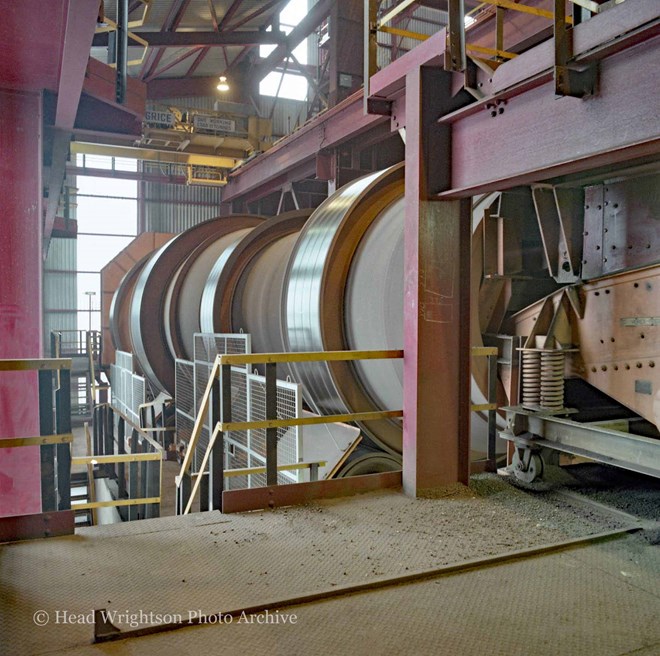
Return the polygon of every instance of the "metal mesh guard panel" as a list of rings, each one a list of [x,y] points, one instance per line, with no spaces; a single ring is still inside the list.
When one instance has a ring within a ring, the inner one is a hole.
[[[183,442],[187,444],[191,437],[195,421],[194,382],[194,366],[192,362],[186,360],[176,359],[175,364],[175,421],[176,441],[177,445]]]
[[[116,363],[110,367],[111,377],[111,405],[137,425],[140,425],[139,416],[139,406],[146,402],[146,383],[144,378],[134,373],[133,368],[133,358],[131,354],[123,351],[116,351]]]
[[[194,360],[193,369],[194,391],[194,413],[190,414],[191,421],[199,410],[216,355],[250,353],[250,334],[214,334],[196,333],[194,337]],[[249,373],[248,367],[232,367],[232,421],[256,421],[265,419],[265,377]],[[225,467],[229,469],[265,466],[265,429],[246,431],[233,431],[225,435]],[[277,380],[277,415],[281,420],[302,416],[301,385]],[[302,435],[300,427],[278,430],[278,465],[298,463],[302,458]],[[192,470],[197,472],[205,454],[212,431],[210,413],[206,417],[195,453]],[[236,477],[228,477],[225,482],[227,490],[266,485],[264,474]],[[280,472],[277,480],[281,484],[299,481],[299,472]],[[177,391],[177,413],[179,404],[179,395]]]

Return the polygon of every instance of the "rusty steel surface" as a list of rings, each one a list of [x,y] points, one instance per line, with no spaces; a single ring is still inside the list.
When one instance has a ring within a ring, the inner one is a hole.
[[[74,510],[64,510],[51,512],[26,515],[20,515],[0,518],[0,543],[74,534]]]
[[[388,488],[401,487],[401,471],[389,471],[381,473],[361,475],[343,478],[285,485],[279,485],[238,490],[223,491],[222,500],[222,513],[242,512],[293,505],[297,505],[315,500],[348,496]]]
[[[514,316],[515,332],[519,335],[532,335],[538,322],[551,323],[564,344],[577,346],[580,350],[568,353],[570,363],[567,371],[582,378],[620,403],[660,428],[660,293],[660,271],[656,265],[648,268],[624,272],[584,283],[576,288],[576,296],[573,302],[567,302],[566,292],[562,290],[526,308]]]
[[[261,217],[238,215],[227,218],[216,218],[197,225],[174,238],[154,254],[145,265],[136,282],[131,305],[130,318],[130,332],[133,349],[142,369],[155,387],[162,391],[174,391],[174,359],[171,354],[164,334],[163,315],[168,287],[163,282],[169,282],[199,242],[212,235],[219,238],[237,230],[256,226],[262,221]]]
[[[614,181],[603,184],[587,187],[584,210],[585,222],[582,268],[582,279],[591,279],[621,271],[627,268],[645,266],[660,261],[660,253],[658,247],[658,230],[660,199],[660,174],[656,173],[642,176],[634,180]]]
[[[658,135],[658,114],[648,108],[660,107],[660,86],[648,83],[647,72],[656,70],[658,37],[600,61],[598,89],[596,95],[582,99],[569,97],[555,98],[551,81],[509,99],[495,116],[486,111],[461,117],[452,124],[451,169],[451,185],[440,197],[462,197],[545,180],[557,176],[588,171],[599,166],[613,166],[641,157],[660,157],[660,139]],[[625,125],[625,129],[616,129],[612,123],[615,116],[617,125]]]
[[[406,147],[404,245],[404,302],[403,443],[403,486],[406,493],[416,496],[425,490],[457,482],[467,483],[469,473],[470,417],[470,285],[471,201],[440,202],[429,200],[429,187],[438,183],[437,178],[429,179],[434,160],[446,161],[450,147],[446,127],[433,122],[433,118],[448,101],[436,92],[448,83],[442,72],[421,68],[417,72],[408,74],[406,100]]]
[[[42,93],[15,92],[0,90],[0,129],[2,136],[0,143],[0,167],[3,172],[3,183],[0,189],[0,204],[3,209],[3,237],[0,243],[0,358],[39,358],[42,354],[42,336],[41,282],[42,272],[41,241],[42,212],[40,171],[42,152]],[[27,447],[22,449],[4,450],[0,454],[0,515],[36,513],[41,510],[39,447]],[[37,374],[32,371],[9,371],[0,373],[0,438],[29,436],[39,434],[39,414]]]

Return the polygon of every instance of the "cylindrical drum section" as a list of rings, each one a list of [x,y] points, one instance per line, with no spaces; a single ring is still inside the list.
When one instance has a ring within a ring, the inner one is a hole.
[[[146,255],[140,260],[125,274],[113,296],[110,307],[109,314],[110,331],[115,349],[127,352],[133,353],[133,347],[130,336],[130,310],[136,283],[139,275],[152,254]]]
[[[285,283],[285,345],[289,351],[352,350],[358,348],[381,349],[402,349],[403,319],[403,164],[384,171],[370,174],[343,187],[318,207],[301,232],[289,261]],[[304,384],[306,402],[319,413],[341,413],[400,409],[402,404],[401,363],[377,363],[311,362],[293,364],[294,379]],[[400,420],[380,420],[362,423],[362,428],[381,447],[392,453],[400,453],[402,449],[402,433]]]
[[[186,351],[177,352],[177,344],[172,332],[171,309],[178,306],[178,299],[174,299],[176,286],[186,284],[182,269],[194,252],[197,257],[212,247],[205,241],[209,239],[220,240],[232,234],[228,246],[237,239],[236,232],[256,227],[264,220],[260,217],[246,215],[215,218],[193,227],[175,237],[153,254],[138,275],[130,306],[130,338],[133,352],[150,382],[160,391],[174,393],[174,356],[183,357]],[[203,272],[209,265],[210,257],[204,257],[199,269]],[[193,335],[179,334],[179,346]],[[195,250],[203,243],[207,244],[201,253]],[[194,257],[188,269],[196,269]],[[190,308],[199,315],[199,304],[196,309]],[[190,330],[186,323],[184,330]],[[182,330],[179,323],[177,329]]]
[[[164,319],[168,343],[173,357],[183,357],[189,360],[194,360],[194,334],[201,332],[201,323],[200,316],[202,296],[208,276],[219,258],[231,252],[245,235],[254,228],[244,228],[219,237],[213,236],[208,238],[193,251],[175,275],[167,293]]]
[[[400,455],[396,455],[360,446],[349,458],[347,462],[340,468],[335,477],[338,478],[395,471],[402,470],[402,459]]]
[[[252,352],[271,353],[285,351],[283,335],[283,286],[287,264],[299,233],[313,210],[300,210],[286,213],[268,220],[240,240],[233,249],[218,259],[206,282],[202,296],[201,311],[202,328],[204,332],[245,332],[251,334]],[[283,379],[291,373],[287,365],[278,365],[278,376]]]

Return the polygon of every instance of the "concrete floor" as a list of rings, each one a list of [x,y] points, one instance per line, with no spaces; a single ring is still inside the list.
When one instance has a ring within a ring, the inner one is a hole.
[[[80,653],[183,654],[196,653],[353,654],[574,654],[607,655],[660,653],[660,553],[649,541],[649,531],[544,555],[288,608],[285,599],[386,579],[474,559],[630,526],[630,518],[572,503],[554,491],[533,495],[492,476],[474,477],[470,488],[450,487],[435,499],[410,499],[393,490],[295,508],[228,516],[215,512],[79,530],[76,536],[0,546],[2,654]],[[131,628],[131,619],[141,626],[168,621],[148,614],[180,615],[185,625],[190,613],[217,613],[271,601],[280,601],[279,615],[296,613],[297,624],[235,623],[182,629],[162,634],[102,645],[90,646],[93,628],[87,621],[94,608],[120,612],[113,620],[123,630]],[[35,612],[46,611],[51,621],[47,627],[34,625]],[[658,490],[645,498],[644,507],[660,509]]]

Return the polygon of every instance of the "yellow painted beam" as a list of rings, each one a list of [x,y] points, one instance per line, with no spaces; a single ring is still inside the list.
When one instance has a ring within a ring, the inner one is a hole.
[[[266,473],[266,466],[262,467],[241,468],[226,470],[224,472],[224,477],[234,477],[247,475],[262,474]],[[277,471],[290,471],[306,469],[310,468],[312,464],[321,467],[326,466],[327,462],[325,461],[316,462],[296,463],[280,465],[277,466]]]
[[[419,33],[403,29],[398,28],[386,27],[381,27],[380,30],[382,32],[399,36],[406,38],[410,38],[415,40],[424,41],[428,39],[429,35]]]
[[[78,456],[72,458],[72,465],[97,464],[105,464],[150,461],[160,461],[162,457],[160,453],[141,453],[137,454],[126,454],[104,455]]]
[[[471,406],[471,410],[475,412],[487,411],[492,410],[496,410],[497,408],[497,404],[492,403],[494,404],[484,403],[486,404],[474,404]]]
[[[482,0],[483,4],[493,5],[499,7],[533,15],[539,16],[553,20],[554,20],[554,14],[553,12],[517,3],[512,0]],[[565,21],[568,23],[572,23],[572,18],[567,16]]]
[[[210,439],[201,464],[199,467],[199,471],[205,471],[216,440],[220,433],[219,424],[216,424]],[[202,481],[202,476],[195,477],[196,478],[187,503],[183,513],[184,515],[189,513]],[[176,479],[177,488],[179,486],[182,479],[182,475],[179,475]],[[188,458],[188,454],[195,449],[189,447],[186,453],[186,461]],[[197,419],[206,414],[205,410],[204,412],[199,414]],[[213,382],[213,376],[210,376],[209,383]],[[209,386],[207,386],[207,391],[209,391]],[[184,470],[182,466],[182,474]],[[190,442],[192,445],[192,438]]]
[[[44,436],[8,438],[0,439],[0,449],[5,448],[14,448],[28,446],[38,446],[52,444],[58,444],[69,443],[73,441],[73,436],[70,432],[65,434],[57,434]]]
[[[417,0],[403,0],[382,17],[378,24],[378,29],[382,29],[382,26],[389,22],[400,13],[407,8]]]
[[[366,350],[364,351],[328,351],[289,353],[251,354],[222,355],[217,357],[221,365],[232,365],[287,362],[334,361],[345,361],[379,359],[393,359],[403,357],[403,350]]]
[[[0,371],[15,371],[38,370],[54,370],[71,369],[73,361],[69,358],[43,358],[41,359],[4,359],[0,360]]]
[[[230,157],[219,155],[207,155],[192,153],[188,153],[184,151],[169,151],[140,147],[118,146],[111,146],[93,143],[76,141],[71,143],[71,154],[91,154],[159,162],[172,163],[184,165],[195,165],[231,169],[241,163],[243,159],[236,157]]]
[[[216,358],[210,374],[204,394],[195,421],[193,429],[179,475],[176,478],[176,484],[179,485],[183,475],[187,472],[190,467],[193,455],[195,450],[205,422],[208,411],[211,394],[215,378],[218,376],[219,368],[218,358]],[[204,466],[199,469],[204,471]]]
[[[517,54],[502,50],[490,48],[485,47],[473,44],[466,44],[466,50],[480,53],[498,57],[506,59],[512,59],[518,56]]]
[[[329,415],[310,417],[300,417],[291,419],[279,420],[269,420],[249,422],[229,422],[219,423],[220,430],[224,432],[246,430],[252,430],[274,428],[283,428],[302,425],[312,425],[341,422],[358,421],[370,421],[404,416],[402,410],[367,412]]]
[[[160,497],[147,497],[149,498],[131,499],[124,499],[108,501],[87,502],[79,503],[72,503],[71,507],[73,511],[107,507],[130,506],[144,504],[158,504],[162,501]]]
[[[489,356],[498,356],[498,347],[472,347],[471,352],[472,356],[478,357]]]

